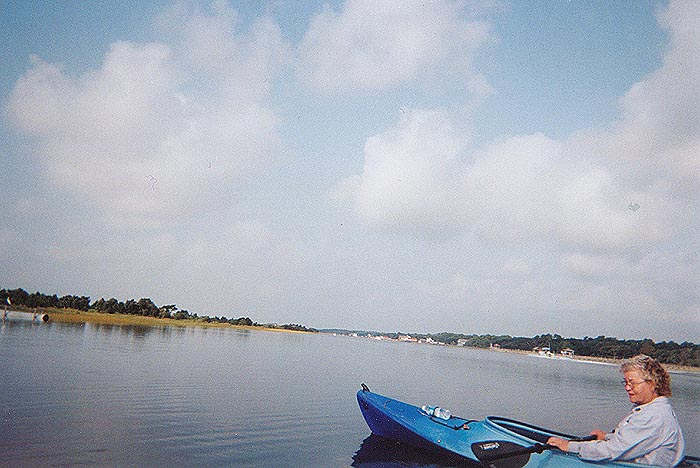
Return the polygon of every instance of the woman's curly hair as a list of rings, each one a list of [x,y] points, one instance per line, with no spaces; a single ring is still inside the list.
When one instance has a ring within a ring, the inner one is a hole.
[[[671,385],[671,377],[664,367],[656,360],[646,355],[640,354],[624,361],[621,365],[621,372],[627,372],[632,370],[636,370],[640,371],[644,379],[654,383],[656,394],[660,396],[672,396]]]

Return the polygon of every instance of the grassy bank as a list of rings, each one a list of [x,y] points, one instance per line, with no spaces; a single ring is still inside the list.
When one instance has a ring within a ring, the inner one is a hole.
[[[193,319],[186,319],[178,320],[170,318],[159,318],[144,316],[121,314],[112,314],[89,311],[87,312],[69,309],[42,308],[40,312],[48,314],[51,322],[68,323],[89,323],[110,325],[161,327],[165,326],[182,327],[225,328],[271,331],[295,333],[308,333],[308,332],[260,326],[256,326],[234,325],[225,323],[209,322]]]

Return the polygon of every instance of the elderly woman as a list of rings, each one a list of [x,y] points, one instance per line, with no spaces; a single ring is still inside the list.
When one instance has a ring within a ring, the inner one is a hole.
[[[631,402],[635,405],[631,412],[623,419],[610,434],[600,430],[591,431],[591,435],[596,437],[596,441],[576,442],[555,437],[549,438],[548,443],[562,450],[578,454],[580,458],[593,461],[620,460],[659,466],[676,466],[684,457],[684,441],[680,426],[668,398],[671,394],[669,374],[657,361],[646,355],[638,355],[622,363],[621,368],[624,378],[623,383]]]

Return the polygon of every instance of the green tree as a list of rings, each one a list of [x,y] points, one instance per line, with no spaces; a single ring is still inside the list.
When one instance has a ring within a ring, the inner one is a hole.
[[[158,317],[160,313],[159,309],[153,301],[149,298],[141,298],[137,303],[138,315],[156,317]]]

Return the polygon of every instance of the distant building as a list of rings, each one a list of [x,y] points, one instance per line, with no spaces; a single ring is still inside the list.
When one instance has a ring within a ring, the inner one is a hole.
[[[554,354],[549,347],[536,347],[532,349],[537,355],[547,357],[552,357],[555,355]]]

